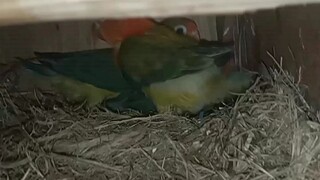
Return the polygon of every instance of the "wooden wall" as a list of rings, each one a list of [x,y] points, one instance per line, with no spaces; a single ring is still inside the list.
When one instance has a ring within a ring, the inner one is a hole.
[[[295,76],[296,81],[299,81],[303,84],[307,85],[308,89],[308,100],[314,105],[320,107],[320,44],[320,5],[311,5],[307,6],[300,6],[284,8],[273,10],[263,11],[250,15],[254,22],[255,36],[248,40],[251,45],[250,53],[255,55],[250,60],[248,66],[257,69],[261,60],[263,60],[269,65],[273,66],[273,62],[267,52],[267,51],[274,55],[277,60],[283,59],[283,67],[288,70]],[[301,80],[298,79],[300,75]]]
[[[319,3],[319,0],[236,0],[156,0],[0,0],[0,25],[7,25],[29,23],[33,23],[70,20],[106,18],[116,18],[139,17],[143,16],[154,17],[182,16],[189,15],[222,14],[232,14],[265,9],[271,9],[282,6],[312,3]]]

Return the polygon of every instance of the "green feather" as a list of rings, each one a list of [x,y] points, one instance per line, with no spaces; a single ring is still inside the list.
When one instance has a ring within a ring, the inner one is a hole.
[[[75,80],[82,82],[91,84],[96,87],[113,91],[124,91],[131,90],[132,86],[123,78],[121,70],[116,66],[113,56],[113,49],[99,49],[97,50],[91,50],[75,52],[63,53],[36,53],[38,62],[26,60],[24,63],[25,67],[41,74],[49,76],[62,75]]]
[[[165,26],[157,25],[152,31],[142,36],[135,36],[127,38],[126,40],[122,42],[119,52],[120,61],[123,69],[132,79],[145,85],[179,77],[189,73],[198,71],[207,68],[212,65],[217,58],[226,54],[231,54],[233,50],[231,46],[225,47],[218,47],[214,45],[210,46],[208,44],[202,45],[189,36],[184,35],[180,35]]]
[[[252,81],[254,78],[252,77],[254,76],[248,73],[242,72],[234,72],[227,78],[228,88],[229,90],[236,93],[241,92],[245,89],[249,87],[252,82]]]
[[[151,111],[157,111],[151,100],[146,97],[142,92],[141,89],[126,80],[121,71],[115,64],[113,57],[113,49],[98,49],[100,50],[76,51],[77,52],[58,53],[47,52],[45,53],[35,52],[36,58],[24,60],[21,60],[26,68],[31,70],[50,79],[50,80],[57,90],[63,94],[72,101],[81,101],[86,100],[89,106],[95,105],[102,102],[104,100],[110,100],[105,104],[111,109],[117,111],[123,111],[131,108],[142,112]],[[137,96],[135,99],[131,96]]]

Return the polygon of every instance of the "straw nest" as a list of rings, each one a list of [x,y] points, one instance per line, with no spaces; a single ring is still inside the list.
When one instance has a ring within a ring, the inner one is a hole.
[[[207,116],[199,119],[176,116],[168,113],[145,117],[134,114],[116,114],[102,108],[87,109],[83,108],[76,108],[67,104],[57,95],[36,91],[29,93],[14,93],[13,87],[8,79],[1,83],[1,95],[0,108],[1,126],[0,179],[150,179],[260,179],[315,179],[320,176],[318,154],[320,147],[318,118],[304,100],[297,85],[293,83],[292,77],[282,70],[272,70],[270,77],[259,78],[256,82],[245,94],[241,95],[233,105],[222,105]]]

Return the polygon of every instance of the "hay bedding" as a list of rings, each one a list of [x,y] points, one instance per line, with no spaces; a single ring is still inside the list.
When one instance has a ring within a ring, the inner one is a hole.
[[[247,179],[317,179],[320,175],[318,157],[318,153],[320,149],[319,134],[320,127],[316,116],[312,116],[311,109],[303,100],[296,85],[292,83],[292,79],[284,71],[273,71],[270,78],[259,79],[254,85],[231,106],[225,105],[215,110],[209,115],[201,119],[182,117],[171,114],[162,114],[146,117],[141,117],[130,114],[116,114],[100,108],[88,109],[80,107],[76,108],[67,104],[57,95],[37,91],[26,93],[13,93],[13,83],[4,80],[1,85],[1,100],[0,104],[1,130],[0,179],[199,179],[230,179],[234,180]]]

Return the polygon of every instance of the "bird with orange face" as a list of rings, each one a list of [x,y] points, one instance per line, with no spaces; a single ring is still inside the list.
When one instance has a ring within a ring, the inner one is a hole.
[[[95,29],[95,33],[98,38],[108,43],[113,46],[121,45],[119,44],[127,38],[133,36],[142,35],[151,30],[155,25],[159,23],[152,19],[144,18],[131,18],[133,19],[117,20],[105,20],[101,22],[97,23],[98,24]],[[178,34],[186,35],[191,37],[197,40],[200,40],[200,35],[197,24],[192,19],[181,17],[175,18],[167,18],[160,21],[160,24],[164,25],[174,30]]]
[[[97,23],[96,27],[94,30],[96,37],[106,42],[113,47],[114,52],[115,60],[118,60],[117,55],[118,57],[118,51],[122,41],[132,36],[140,36],[149,31],[157,25],[159,24],[164,25],[173,30],[178,34],[182,35],[186,35],[198,41],[200,40],[200,35],[198,27],[195,21],[191,19],[182,17],[176,17],[174,18],[165,18],[159,23],[153,19],[149,18],[134,18],[122,20],[110,20],[110,19]]]
[[[118,51],[122,41],[132,36],[140,36],[147,32],[155,26],[162,23],[172,31],[180,35],[186,35],[195,41],[199,40],[199,31],[194,21],[184,18],[168,18],[159,23],[151,19],[143,18],[138,18],[134,19],[114,20],[106,20],[101,22],[97,31],[97,36],[101,39],[111,44],[112,48],[63,53],[35,53],[36,57],[31,60],[27,60],[23,61],[23,66],[39,75],[41,75],[49,81],[52,82],[52,86],[58,91],[65,95],[70,100],[75,102],[86,100],[89,106],[96,105],[105,100],[109,100],[107,104],[109,108],[116,110],[122,110],[117,107],[122,107],[144,111],[154,111],[155,107],[152,101],[141,91],[141,87],[124,77],[123,71],[117,64]]]
[[[223,73],[223,66],[229,61],[230,57],[233,53],[233,46],[218,46],[213,42],[207,42],[204,40],[200,42],[196,39],[189,36],[179,34],[162,24],[157,24],[142,35],[130,36],[122,41],[118,51],[118,61],[123,72],[127,78],[137,84],[156,106],[158,112],[166,112],[174,109],[178,113],[188,112],[193,114],[197,113],[207,106],[218,103],[231,96],[230,91],[235,92],[241,92],[250,85],[252,76],[244,72],[237,72]]]

